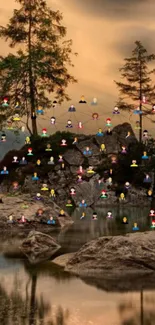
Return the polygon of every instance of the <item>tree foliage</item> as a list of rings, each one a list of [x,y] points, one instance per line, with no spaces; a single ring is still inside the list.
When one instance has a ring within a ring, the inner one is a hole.
[[[20,102],[22,107],[20,115],[31,115],[35,112],[37,107],[50,108],[52,104],[49,94],[53,94],[60,104],[64,99],[68,100],[70,99],[66,91],[69,84],[78,81],[68,72],[69,66],[74,67],[71,60],[72,50],[72,40],[64,40],[67,30],[62,24],[62,14],[58,11],[54,11],[47,7],[46,1],[42,0],[17,0],[21,8],[14,10],[13,15],[6,27],[0,26],[0,36],[9,42],[9,48],[20,47],[15,54],[10,54],[0,57],[0,91],[2,96],[9,96],[11,110],[11,114],[15,112],[15,105],[16,101]],[[33,133],[37,134],[36,120],[32,119],[32,125]]]

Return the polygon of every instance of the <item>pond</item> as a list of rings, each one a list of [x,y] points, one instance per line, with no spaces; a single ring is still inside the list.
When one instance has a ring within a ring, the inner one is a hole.
[[[155,312],[154,308],[155,300],[155,291],[146,291],[134,292],[134,287],[131,292],[107,292],[100,289],[92,283],[87,284],[82,280],[66,272],[60,267],[49,261],[36,266],[30,265],[26,259],[22,258],[6,257],[7,245],[10,250],[10,245],[17,245],[15,239],[11,242],[6,238],[4,251],[4,239],[0,246],[0,325],[104,325],[155,325]],[[111,208],[113,219],[109,220],[106,219],[106,212],[110,209],[97,209],[98,220],[92,220],[91,216],[93,211],[90,209],[86,210],[86,219],[80,220],[81,210],[77,209],[74,211],[73,216],[75,223],[72,227],[72,231],[66,233],[66,248],[68,244],[68,251],[75,251],[83,242],[88,241],[99,236],[124,234],[132,231],[133,222],[137,222],[141,231],[150,229],[149,218],[149,208],[142,209],[138,208],[125,208],[123,209]],[[128,225],[122,224],[122,219],[125,215],[128,219]]]

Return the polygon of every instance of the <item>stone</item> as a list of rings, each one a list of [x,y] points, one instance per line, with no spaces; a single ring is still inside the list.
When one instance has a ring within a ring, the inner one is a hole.
[[[63,157],[64,159],[69,165],[74,166],[79,166],[83,164],[84,160],[84,159],[81,153],[78,151],[74,149],[73,150],[71,149],[69,150],[68,150],[64,153]]]

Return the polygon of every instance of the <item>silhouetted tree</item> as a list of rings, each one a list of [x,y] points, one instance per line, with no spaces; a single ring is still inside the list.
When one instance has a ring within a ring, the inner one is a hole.
[[[124,59],[125,63],[123,67],[119,69],[121,73],[121,77],[126,80],[126,83],[120,82],[115,82],[120,92],[120,98],[117,104],[120,109],[130,111],[134,109],[135,105],[131,101],[136,103],[140,110],[139,119],[140,124],[139,135],[139,141],[142,142],[142,117],[145,113],[145,115],[151,114],[152,110],[146,107],[143,98],[144,96],[150,105],[155,99],[155,92],[154,94],[155,87],[151,81],[150,74],[155,72],[154,70],[150,71],[148,69],[148,63],[155,60],[155,54],[148,55],[146,50],[143,46],[139,40],[135,42],[136,47],[132,52],[132,56]],[[125,97],[123,98],[123,94]]]
[[[72,40],[62,41],[66,35],[66,28],[61,25],[62,19],[62,14],[58,11],[54,11],[47,7],[46,1],[42,0],[16,0],[20,5],[19,10],[15,9],[12,17],[6,27],[0,27],[0,37],[10,41],[10,48],[21,45],[21,49],[15,54],[10,54],[0,57],[0,91],[2,95],[9,96],[11,111],[9,107],[10,116],[15,113],[16,102],[21,102],[20,116],[26,115],[31,117],[36,114],[36,109],[39,105],[44,108],[50,108],[52,103],[48,96],[49,94],[53,93],[60,104],[64,99],[69,100],[66,90],[69,83],[78,81],[68,72],[68,66],[73,66],[70,56],[72,53]],[[37,134],[37,126],[36,119],[32,118],[32,130],[33,134]],[[7,107],[4,107],[6,116],[8,113]]]

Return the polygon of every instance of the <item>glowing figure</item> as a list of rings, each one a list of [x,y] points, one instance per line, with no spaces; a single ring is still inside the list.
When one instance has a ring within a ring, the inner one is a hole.
[[[36,162],[36,165],[39,166],[41,165],[41,160],[39,158]]]
[[[77,181],[78,183],[82,183],[83,182],[82,175],[79,174],[78,177]]]
[[[49,142],[46,147],[45,151],[49,151],[47,152],[52,151],[51,144]]]
[[[151,189],[149,189],[147,193],[147,197],[150,198],[152,198],[153,193]]]
[[[121,200],[125,200],[125,194],[123,193],[121,193],[119,199]]]
[[[2,171],[0,173],[2,175],[8,175],[9,173],[9,171],[8,171],[6,166],[4,166]]]
[[[74,189],[73,186],[70,190],[70,195],[76,195],[75,187]]]
[[[129,181],[125,182],[125,187],[127,190],[131,188],[131,186],[129,182],[127,182]]]
[[[138,231],[139,229],[138,225],[136,224],[138,223],[134,223],[134,225],[132,229],[134,231]]]
[[[39,177],[38,177],[36,172],[35,171],[33,177],[32,175],[32,180],[37,181],[39,180]]]
[[[32,149],[33,148],[28,148],[28,152],[27,155],[29,156],[33,156]]]
[[[150,176],[148,175],[150,174],[146,174],[146,175],[143,181],[145,183],[151,183],[152,181]]]
[[[100,198],[107,198],[108,196],[106,192],[106,190],[102,190]]]
[[[152,220],[151,227],[151,228],[155,228],[155,220]]]
[[[61,144],[59,145],[63,146],[67,146],[66,140],[64,139],[62,139],[61,142]]]
[[[149,159],[148,155],[147,157],[147,152],[145,150],[143,153],[142,159],[145,160]]]
[[[122,223],[124,224],[128,224],[128,221],[126,217],[123,217]]]
[[[106,151],[105,144],[102,143],[100,146],[100,151],[105,153]]]
[[[110,126],[108,127],[112,126],[111,121],[110,117],[109,119],[108,117],[106,120],[106,126]]]
[[[88,145],[83,152],[83,153],[85,156],[89,156],[92,155],[92,151],[90,149]]]
[[[154,217],[155,215],[155,211],[152,209],[151,208],[149,215],[150,217]]]
[[[15,110],[19,110],[20,109],[20,105],[18,101],[17,101],[15,106]]]
[[[15,114],[13,118],[13,121],[20,121],[21,120],[19,114]]]
[[[63,162],[64,160],[63,161],[63,156],[61,155],[59,155],[59,159],[58,162]]]
[[[14,155],[12,163],[19,163],[18,158],[19,157],[15,156]]]
[[[56,118],[55,117],[51,117],[51,119],[50,120],[52,125],[55,125],[56,121]]]
[[[82,94],[81,99],[79,102],[80,103],[87,103],[84,96]]]
[[[53,189],[51,189],[50,193],[50,197],[55,198],[56,197],[55,190]]]
[[[19,183],[17,182],[13,182],[12,185],[14,190],[17,190],[19,187]]]
[[[117,162],[117,157],[116,156],[112,156],[111,158],[111,162],[112,164],[116,164]]]
[[[43,115],[44,113],[43,108],[40,106],[39,106],[36,112],[37,112],[38,115]]]
[[[98,213],[94,212],[93,211],[92,220],[98,220],[97,214]]]
[[[67,122],[66,128],[72,128],[73,127],[72,122],[73,121],[69,120]]]
[[[46,183],[45,182],[42,186],[41,191],[48,191],[49,189]]]
[[[54,158],[55,157],[51,156],[49,161],[48,162],[49,165],[54,165]]]
[[[31,141],[29,136],[27,136],[25,140],[25,144],[31,144]]]
[[[48,136],[47,131],[46,127],[45,129],[44,127],[42,130],[42,135],[40,136],[44,137],[47,137]]]
[[[6,142],[6,134],[4,133],[2,133],[1,138],[1,142]]]
[[[78,143],[78,139],[79,138],[75,137],[73,143],[71,144],[77,144]]]
[[[5,97],[3,100],[2,107],[8,107],[9,106],[8,102],[8,98]]]
[[[134,110],[134,114],[137,115],[142,114],[142,110],[141,112],[140,107],[136,107],[138,108]]]
[[[94,174],[96,172],[93,170],[93,166],[89,166],[87,170],[87,173],[90,174]]]
[[[123,144],[121,153],[123,154],[127,154],[126,146],[124,145]]]
[[[137,162],[136,160],[132,160],[132,165],[131,163],[130,167],[138,167]]]
[[[113,114],[120,114],[119,109],[117,106],[115,106],[113,112]]]
[[[93,98],[93,102],[92,100],[91,105],[97,105],[97,98]]]
[[[108,210],[106,218],[107,217],[109,219],[113,218],[112,213],[113,212],[109,211]]]
[[[81,129],[83,128],[83,125],[81,121],[79,122],[78,123],[78,128]]]
[[[99,132],[95,135],[99,136],[103,136],[104,134],[101,128],[99,128],[98,131]]]
[[[87,207],[87,204],[84,199],[80,202],[79,207]]]
[[[82,212],[82,214],[80,218],[81,219],[85,218],[86,214],[85,212]]]
[[[73,205],[70,199],[68,201],[67,199],[66,207],[73,207]]]

